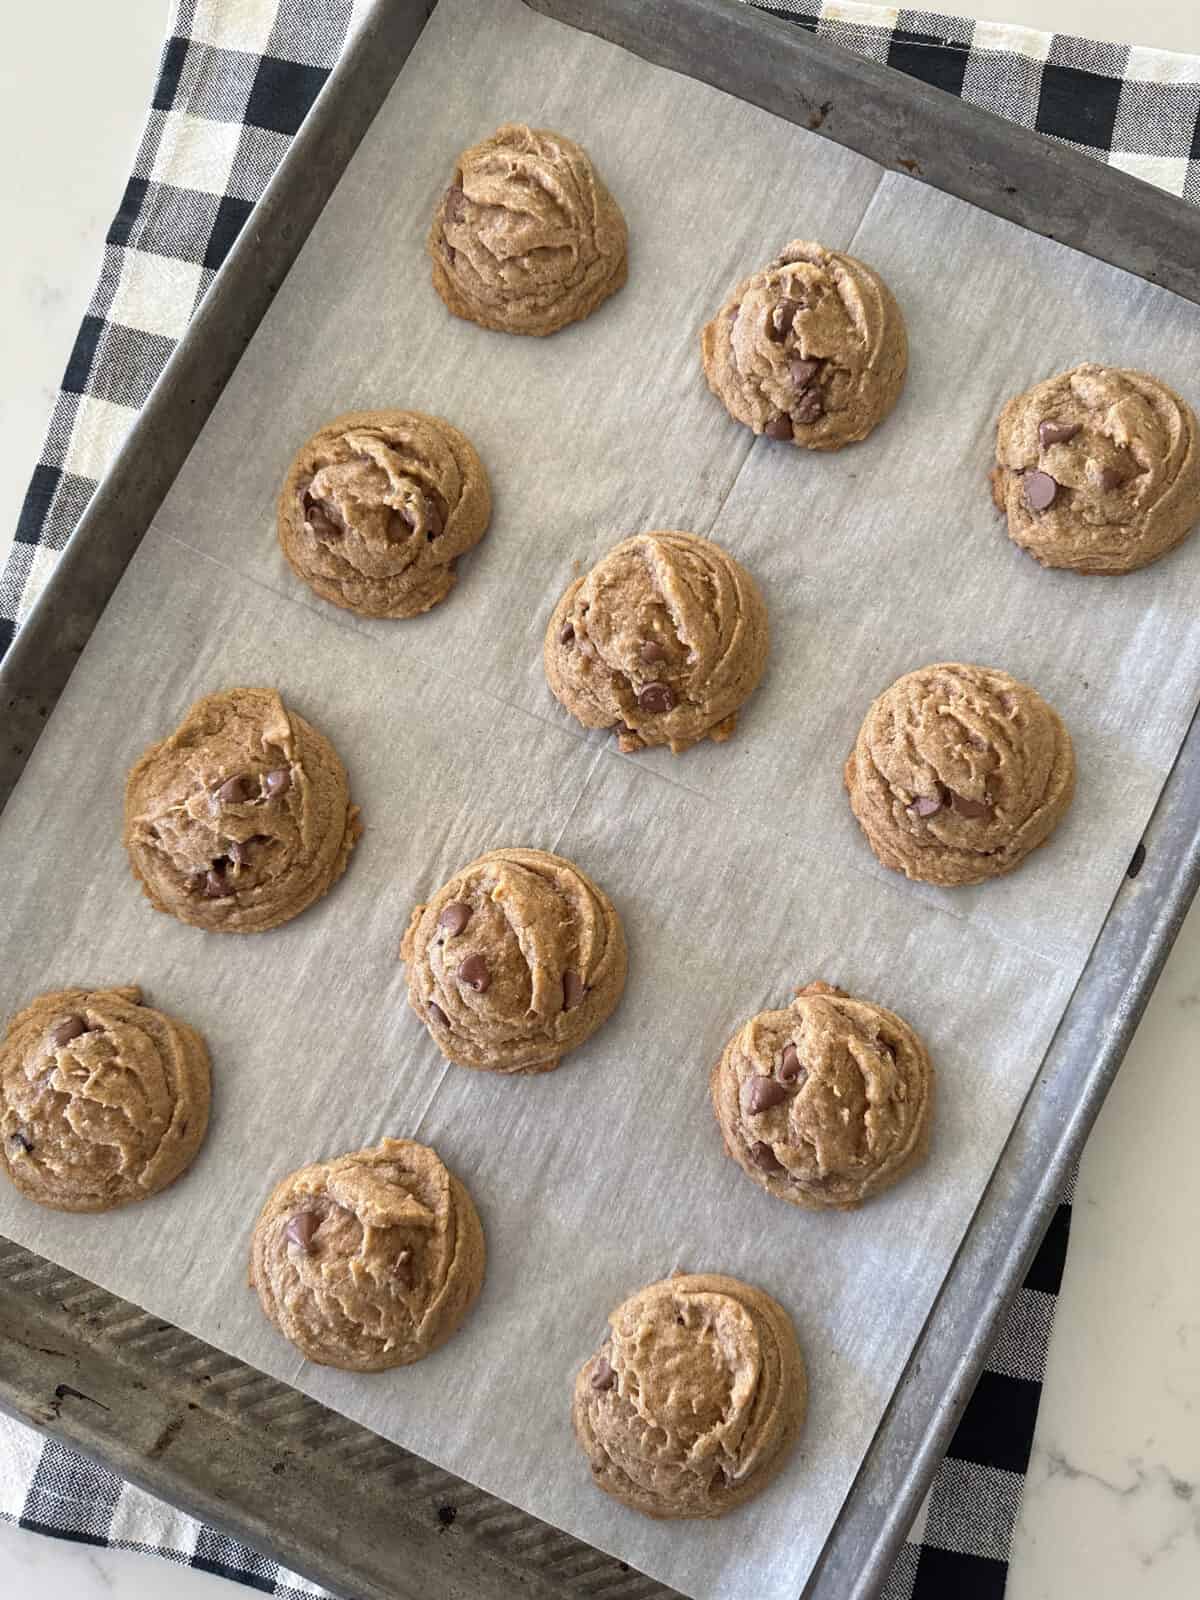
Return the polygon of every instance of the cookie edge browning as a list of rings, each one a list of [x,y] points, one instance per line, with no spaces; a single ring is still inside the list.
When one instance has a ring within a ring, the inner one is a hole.
[[[785,264],[779,258],[797,245],[816,246],[826,258],[851,264],[865,273],[880,293],[883,304],[885,324],[892,322],[898,333],[898,359],[891,383],[880,383],[881,402],[868,426],[849,437],[827,441],[797,437],[794,431],[788,443],[802,449],[831,452],[865,441],[893,412],[903,392],[908,374],[910,350],[906,320],[891,287],[875,267],[848,252],[830,250],[817,241],[789,240],[771,260],[740,279],[727,291],[716,312],[702,328],[700,336],[702,366],[709,391],[720,401],[731,420],[750,431],[757,438],[766,435],[731,409],[719,386],[716,370],[718,348],[719,324],[727,306],[736,298],[740,300],[751,278]]]
[[[207,1134],[211,1114],[212,1086],[211,1058],[205,1040],[196,1028],[173,1014],[144,1003],[140,986],[132,984],[101,988],[93,987],[43,991],[10,1019],[0,1046],[1,1060],[13,1029],[23,1013],[39,1000],[62,1001],[64,1010],[86,1005],[90,996],[114,996],[155,1016],[182,1035],[186,1048],[195,1052],[198,1069],[196,1104],[185,1135],[181,1135],[167,1176],[142,1192],[111,1201],[77,1202],[48,1198],[26,1185],[16,1176],[4,1142],[0,1142],[0,1169],[24,1198],[47,1209],[65,1213],[100,1215],[138,1204],[164,1191],[186,1174],[198,1155]]]
[[[598,567],[628,545],[665,536],[684,538],[717,553],[721,560],[730,563],[748,594],[747,616],[761,623],[762,645],[750,686],[734,707],[722,711],[705,730],[690,740],[649,739],[641,729],[632,729],[632,737],[620,736],[619,747],[625,754],[651,748],[667,748],[676,756],[708,740],[724,744],[735,734],[741,712],[762,683],[770,658],[770,623],[766,603],[756,578],[727,550],[706,537],[680,529],[653,529],[621,540],[604,552],[584,573],[567,585],[551,612],[543,640],[543,668],[551,694],[567,714],[582,727],[609,730],[615,725],[598,720],[588,720],[566,700],[565,681],[558,667],[559,634],[578,590]]]
[[[1001,409],[997,422],[995,464],[989,474],[992,498],[1005,520],[1006,534],[1017,547],[1035,559],[1044,569],[1073,571],[1084,576],[1120,577],[1146,568],[1173,552],[1200,526],[1200,420],[1188,401],[1164,381],[1140,369],[1110,366],[1105,363],[1079,363],[1010,397]],[[1121,561],[1055,560],[1046,547],[1020,535],[1014,509],[1020,503],[1023,473],[1002,463],[1001,452],[1011,418],[1022,401],[1092,365],[1140,381],[1166,393],[1177,405],[1190,428],[1194,447],[1189,479],[1183,483],[1180,501],[1185,503],[1188,489],[1197,499],[1197,511],[1188,518],[1180,515],[1169,540],[1162,548]]]
[[[251,1235],[248,1286],[255,1292],[264,1315],[280,1337],[312,1364],[343,1371],[376,1373],[416,1364],[446,1344],[467,1319],[479,1298],[486,1276],[486,1239],[478,1212],[468,1188],[433,1147],[410,1139],[393,1139],[387,1135],[376,1145],[311,1162],[293,1170],[277,1183],[260,1210]],[[443,1301],[434,1337],[418,1354],[407,1358],[343,1363],[312,1354],[283,1330],[254,1271],[264,1253],[259,1238],[276,1201],[300,1178],[338,1162],[377,1154],[390,1144],[430,1151],[448,1175],[451,1200],[457,1211],[455,1266],[461,1258],[478,1263],[462,1288],[449,1303]]]
[[[803,1430],[807,1415],[808,1389],[807,1368],[792,1319],[780,1303],[763,1290],[725,1273],[678,1273],[642,1286],[611,1311],[605,1331],[629,1302],[665,1284],[686,1285],[700,1292],[727,1294],[730,1287],[751,1300],[756,1318],[761,1314],[772,1328],[781,1357],[780,1397],[788,1402],[788,1415],[775,1451],[739,1484],[729,1486],[712,1510],[692,1512],[662,1509],[660,1503],[646,1496],[619,1493],[598,1482],[593,1469],[592,1480],[595,1486],[622,1505],[656,1521],[686,1521],[711,1520],[736,1509],[764,1491],[783,1469]],[[591,1353],[576,1374],[572,1393],[571,1416],[574,1435],[591,1469],[597,1458],[608,1459],[602,1449],[592,1449],[588,1441],[595,1436],[585,1427],[588,1399],[591,1394],[590,1375],[597,1354]]]
[[[481,542],[490,525],[493,506],[489,475],[471,440],[450,421],[433,414],[399,408],[383,408],[374,410],[346,412],[328,421],[306,438],[290,460],[276,503],[276,530],[279,546],[293,574],[319,598],[353,614],[376,619],[405,620],[427,613],[446,599],[458,582],[457,561]],[[350,604],[340,590],[302,569],[294,557],[290,545],[302,458],[325,435],[335,436],[355,428],[383,428],[412,417],[453,438],[455,455],[461,453],[467,467],[477,469],[479,490],[459,503],[457,525],[469,531],[471,541],[443,568],[444,583],[436,594],[425,603],[401,609],[372,609]]]
[[[235,685],[230,688],[210,692],[190,704],[170,733],[145,748],[129,770],[126,779],[123,816],[122,843],[135,880],[154,910],[206,933],[244,935],[265,932],[294,920],[323,898],[345,873],[350,857],[364,830],[360,808],[351,799],[348,773],[331,741],[304,718],[289,707],[278,690],[250,685]],[[306,737],[324,746],[341,777],[346,796],[346,821],[342,840],[329,877],[295,911],[249,926],[215,926],[180,915],[179,911],[161,902],[140,870],[132,839],[135,780],[172,742],[185,722],[207,702],[224,698],[240,689],[252,689],[277,695],[287,717],[302,729]]]
[[[621,917],[606,892],[574,862],[555,853],[522,846],[499,846],[468,862],[441,885],[430,900],[415,906],[400,944],[399,959],[407,968],[406,987],[408,1004],[446,1060],[471,1070],[492,1072],[505,1077],[532,1076],[557,1069],[566,1055],[586,1044],[614,1013],[623,995],[628,973],[628,946]],[[585,883],[611,917],[616,936],[613,947],[614,973],[610,986],[589,989],[580,1005],[592,1004],[596,1014],[587,1031],[577,1043],[549,1058],[511,1067],[501,1067],[467,1059],[447,1048],[447,1042],[456,1037],[450,1029],[437,1029],[431,1022],[416,990],[415,977],[417,965],[415,943],[417,929],[428,907],[448,885],[495,855],[507,856],[515,852],[525,856],[532,855],[566,866]]]
[[[547,337],[573,324],[587,319],[607,300],[625,286],[628,278],[628,227],[622,211],[587,150],[576,141],[556,130],[530,127],[528,131],[549,136],[569,144],[580,153],[591,169],[605,220],[613,223],[620,237],[620,251],[615,269],[588,298],[582,309],[565,316],[547,315],[537,327],[514,329],[491,317],[460,294],[444,267],[439,249],[444,237],[442,210],[445,191],[440,192],[434,211],[426,246],[431,262],[432,284],[443,304],[452,315],[490,331],[518,336]],[[465,155],[496,138],[506,127],[530,125],[502,123],[487,137],[459,151],[455,163],[456,170]]]
[[[759,1186],[772,1195],[809,1212],[852,1212],[903,1180],[925,1162],[929,1150],[936,1099],[936,1071],[923,1038],[903,1017],[877,1002],[851,995],[832,986],[811,984],[798,989],[787,1010],[794,1010],[813,991],[869,1008],[884,1017],[911,1042],[923,1072],[924,1102],[909,1150],[898,1165],[872,1180],[855,1201],[825,1201],[793,1179],[772,1176],[745,1159],[727,1128],[722,1112],[722,1098],[720,1092],[731,1053],[749,1018],[734,1030],[709,1074],[710,1101],[726,1154]]]
[[[857,803],[857,757],[863,732],[876,704],[907,677],[917,673],[973,665],[969,663],[937,662],[924,665],[895,679],[868,706],[843,769],[843,780],[852,813],[876,859],[885,867],[902,875],[910,882],[919,882],[950,889],[972,887],[1006,876],[1025,862],[1029,856],[1048,842],[1069,810],[1074,797],[1077,779],[1077,765],[1070,731],[1057,711],[1032,685],[1016,679],[1002,669],[986,667],[976,669],[1004,676],[1020,689],[1034,696],[1049,715],[1056,734],[1055,772],[1065,765],[1066,778],[1057,806],[1044,808],[1045,822],[1018,854],[1003,864],[969,877],[960,876],[916,874],[868,828]],[[994,854],[983,859],[995,863],[1001,858]]]

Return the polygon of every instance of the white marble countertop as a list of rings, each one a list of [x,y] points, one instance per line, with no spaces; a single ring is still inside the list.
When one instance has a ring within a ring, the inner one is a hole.
[[[1034,1450],[1012,1556],[1007,1600],[1194,1600],[1200,1593],[1200,1293],[1195,1218],[1200,1209],[1200,1164],[1190,1146],[1200,1111],[1200,905],[1182,933],[1087,1149],[1078,1186],[1067,1269],[1056,1318]],[[0,211],[7,219],[8,247],[0,260],[0,334],[7,381],[0,395],[0,561],[5,553],[42,435],[135,149],[167,22],[167,0],[61,0],[54,6],[13,8],[0,75]],[[0,1523],[0,1593],[43,1600],[158,1600],[168,1587],[176,1600],[233,1600],[227,1581],[148,1557],[51,1541]],[[1200,52],[1200,9],[1193,0],[1144,0],[1134,15],[1123,0],[967,0],[940,8],[1067,32]]]

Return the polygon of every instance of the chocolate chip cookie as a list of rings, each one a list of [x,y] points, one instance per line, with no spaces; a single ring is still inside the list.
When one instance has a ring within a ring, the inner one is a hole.
[[[766,1293],[722,1274],[676,1274],[634,1293],[609,1316],[609,1330],[596,1354],[585,1363],[576,1378],[572,1415],[574,1428],[597,1485],[622,1503],[653,1518],[706,1518],[721,1515],[756,1495],[780,1469],[804,1422],[807,1394],[805,1367],[792,1324],[784,1309]]]
[[[301,717],[287,709],[275,689],[237,688],[206,696],[192,705],[176,732],[148,749],[131,770],[126,787],[124,841],[134,874],[154,908],[209,931],[241,933],[264,931],[293,918],[322,896],[341,875],[362,829],[357,807],[350,803],[347,775],[332,745]]]
[[[446,597],[456,582],[455,561],[482,539],[492,514],[489,481],[475,449],[463,434],[440,418],[408,410],[350,412],[326,424],[300,448],[286,475],[277,508],[278,540],[291,567],[323,599],[367,617],[408,618],[428,611]]]
[[[1061,719],[1034,689],[993,668],[940,662],[902,676],[870,706],[844,770],[851,806],[876,856],[885,865],[914,879],[945,886],[974,884],[1008,873],[1048,838],[1068,807],[1074,791],[1075,763],[1071,739]]]
[[[733,417],[760,435],[811,449],[834,450],[865,438],[892,411],[903,386],[907,365],[907,336],[903,316],[889,288],[872,268],[855,258],[811,242],[792,240],[768,266],[738,283],[700,337],[707,384]]]
[[[0,1166],[25,1196],[45,1206],[69,1212],[103,1212],[144,1199],[169,1185],[189,1167],[206,1134],[210,1102],[210,1062],[202,1037],[185,1022],[145,1005],[137,985],[108,989],[71,988],[42,994],[12,1019],[0,1051]]]
[[[459,1065],[510,1074],[544,1072],[557,1067],[562,1056],[588,1039],[614,1011],[625,984],[627,957],[623,929],[609,897],[569,860],[537,849],[508,848],[491,851],[463,868],[426,903],[415,907],[399,955],[408,966],[408,1001],[446,1057]]]
[[[923,1160],[927,1150],[934,1081],[932,1064],[921,1040],[903,1019],[882,1007],[818,982],[800,989],[788,1009],[762,1012],[747,1021],[729,1041],[710,1078],[712,1102],[727,1152],[753,1180],[776,1196],[807,1209],[851,1209],[899,1180]]]
[[[546,335],[587,316],[627,281],[627,232],[623,215],[582,148],[557,132],[510,123],[460,155],[451,183],[434,217],[428,241],[434,287],[451,313],[489,329],[519,334]]]
[[[485,1259],[484,1233],[469,1193],[432,1148],[412,1141],[385,1138],[378,1146],[303,1167],[282,1181],[270,1196],[256,1224],[252,1238],[250,1280],[271,1323],[312,1362],[358,1372],[373,1372],[417,1362],[447,1341],[464,1320],[483,1286]]]
[[[755,581],[731,556],[710,541],[682,531],[655,531],[624,540],[564,592],[550,620],[543,648],[546,676],[554,696],[586,727],[614,727],[623,752],[666,744],[677,754],[707,737],[719,743],[733,735],[740,707],[760,683],[769,650],[766,609]]]
[[[1186,402],[1155,377],[1136,371],[1087,363],[1049,379],[1006,403],[998,423],[997,465],[992,474],[993,498],[1006,517],[1009,536],[1045,566],[1093,574],[1124,574],[1153,562],[1178,545],[1200,521],[1200,457],[1196,416]]]

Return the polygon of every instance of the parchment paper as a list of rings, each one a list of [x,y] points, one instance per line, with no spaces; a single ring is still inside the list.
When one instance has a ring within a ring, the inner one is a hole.
[[[751,108],[503,1],[444,0],[291,273],[105,615],[0,822],[0,893],[7,929],[0,1007],[6,1015],[49,986],[131,980],[204,1031],[216,1067],[214,1124],[193,1172],[159,1199],[108,1217],[59,1217],[0,1189],[1,1231],[693,1596],[785,1600],[802,1587],[865,1452],[1165,779],[1200,689],[1195,613],[1200,537],[1148,572],[1113,581],[1044,573],[1002,535],[985,484],[998,405],[1034,380],[1087,357],[1146,367],[1195,399],[1200,310],[915,184]],[[774,1487],[739,1513],[713,1524],[651,1524],[595,1492],[568,1428],[570,1382],[621,1297],[677,1265],[731,1272],[769,1289],[794,1316],[811,1372],[811,1412],[801,1446]],[[152,913],[134,886],[118,843],[124,772],[201,692],[241,682],[270,683],[336,741],[368,828],[345,881],[292,926],[244,940],[210,937]],[[488,1280],[476,1314],[448,1346],[412,1370],[358,1378],[305,1365],[266,1323],[245,1283],[247,1240],[262,1199],[279,1177],[306,1160],[358,1147],[387,1133],[428,1139],[472,1188],[488,1232]],[[1055,839],[1008,880],[953,894],[907,884],[876,867],[841,794],[841,765],[868,701],[901,671],[941,657],[995,663],[1036,684],[1068,721],[1079,753],[1079,793]],[[501,843],[533,843],[574,857],[612,893],[630,937],[630,983],[617,1017],[552,1076],[508,1082],[446,1066],[407,1008],[396,949],[411,906],[477,853]],[[737,1022],[819,976],[902,1012],[929,1040],[940,1082],[934,1150],[923,1172],[854,1216],[804,1215],[757,1191],[724,1157],[706,1097],[708,1069]],[[548,695],[539,660],[545,618],[566,581],[618,538],[652,526],[688,527],[726,544],[761,580],[773,625],[770,672],[729,745],[621,758],[604,736],[584,737]],[[272,501],[289,456],[309,431],[340,409],[389,403],[442,412],[472,436],[493,476],[497,515],[450,601],[419,622],[368,624],[319,603],[289,574],[276,548]],[[587,145],[627,214],[632,242],[630,283],[599,315],[547,341],[490,335],[446,316],[428,283],[424,231],[459,149],[511,116],[562,128]],[[730,284],[796,235],[854,250],[886,275],[910,323],[912,370],[896,415],[868,442],[824,458],[752,440],[705,390],[697,332]]]

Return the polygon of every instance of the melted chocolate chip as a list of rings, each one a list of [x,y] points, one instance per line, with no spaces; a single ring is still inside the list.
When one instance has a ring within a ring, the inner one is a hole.
[[[640,661],[647,666],[653,665],[666,659],[668,653],[661,643],[653,639],[648,639],[642,642],[639,651]]]
[[[450,1028],[449,1020],[441,1007],[431,1000],[427,1004],[427,1009],[434,1020],[437,1024],[443,1027]]]
[[[64,1046],[87,1031],[87,1024],[81,1016],[72,1015],[59,1024],[50,1032],[49,1039],[52,1046],[56,1049]]]
[[[812,359],[794,358],[789,365],[789,372],[793,383],[798,393],[804,391],[812,381],[819,369],[820,363]]]
[[[246,843],[234,840],[226,843],[226,851],[231,862],[238,866],[244,866],[249,859]]]
[[[224,868],[218,863],[223,862],[226,858],[220,858],[205,875],[204,884],[204,894],[206,898],[215,899],[226,897],[232,893],[225,879]]]
[[[774,1174],[782,1174],[786,1172],[786,1168],[778,1160],[771,1146],[763,1141],[756,1141],[750,1147],[749,1153],[752,1160],[757,1167],[765,1173]]]
[[[389,512],[388,518],[385,530],[385,537],[395,542],[401,542],[410,536],[414,530],[414,524],[404,512],[393,508]]]
[[[581,978],[574,971],[566,970],[563,976],[563,1011],[569,1011],[575,1008],[584,997],[586,990]]]
[[[1050,420],[1044,420],[1039,423],[1038,431],[1040,445],[1044,450],[1055,444],[1070,442],[1081,430],[1081,424],[1057,422]]]
[[[307,524],[317,539],[326,542],[332,542],[341,539],[345,531],[345,525],[340,513],[331,503],[315,498],[307,492],[303,498],[303,511]]]
[[[216,790],[216,797],[222,804],[233,804],[242,803],[250,799],[253,794],[253,788],[248,779],[240,775],[229,779]]]
[[[28,1154],[33,1150],[33,1144],[26,1134],[19,1130],[9,1136],[10,1151],[15,1155]]]
[[[801,395],[792,413],[794,421],[803,425],[810,425],[824,415],[824,403],[820,392],[815,388],[808,388]]]
[[[597,1392],[604,1392],[612,1389],[616,1381],[616,1374],[608,1360],[602,1356],[596,1362],[590,1378],[590,1387]]]
[[[789,1098],[787,1090],[772,1077],[757,1075],[749,1078],[743,1083],[741,1091],[741,1104],[743,1112],[749,1115],[757,1115],[784,1102]]]
[[[290,1217],[285,1230],[285,1237],[289,1244],[294,1244],[306,1253],[310,1252],[314,1236],[319,1226],[320,1220],[316,1213],[309,1211],[301,1211]]]
[[[1098,477],[1099,488],[1104,492],[1110,492],[1123,486],[1128,480],[1126,475],[1118,468],[1110,466],[1101,467]]]
[[[1046,510],[1054,501],[1057,495],[1059,486],[1055,479],[1047,473],[1037,470],[1024,473],[1023,486],[1026,500],[1031,509],[1038,511]]]
[[[468,986],[478,993],[486,992],[490,984],[490,974],[484,958],[479,953],[472,953],[457,968],[457,977],[459,982]]]
[[[558,642],[565,647],[571,645],[575,637],[575,631],[571,623],[566,623],[560,629],[558,635]]]
[[[264,794],[268,797],[275,797],[287,792],[291,788],[292,776],[289,768],[271,770],[263,776],[262,785]]]
[[[777,441],[786,441],[792,439],[793,435],[792,418],[785,413],[779,413],[770,419],[765,426],[764,432],[767,437]]]
[[[943,809],[943,800],[939,797],[917,795],[909,809],[916,816],[924,818],[931,816]]]
[[[800,1086],[808,1078],[807,1070],[801,1062],[795,1044],[789,1042],[783,1050],[778,1075],[782,1083]]]
[[[803,302],[797,299],[787,298],[777,304],[768,317],[766,327],[767,336],[774,342],[782,342],[786,337],[787,332],[791,329],[795,315],[804,308]]]
[[[655,682],[644,686],[638,693],[638,704],[643,710],[653,714],[667,713],[673,709],[675,704],[674,693],[668,684]]]
[[[461,902],[452,902],[444,907],[438,919],[437,927],[444,928],[452,937],[461,934],[471,919],[472,913],[471,907]]]
[[[993,807],[988,801],[981,801],[950,791],[949,796],[951,808],[958,815],[966,819],[991,819],[993,815]]]

